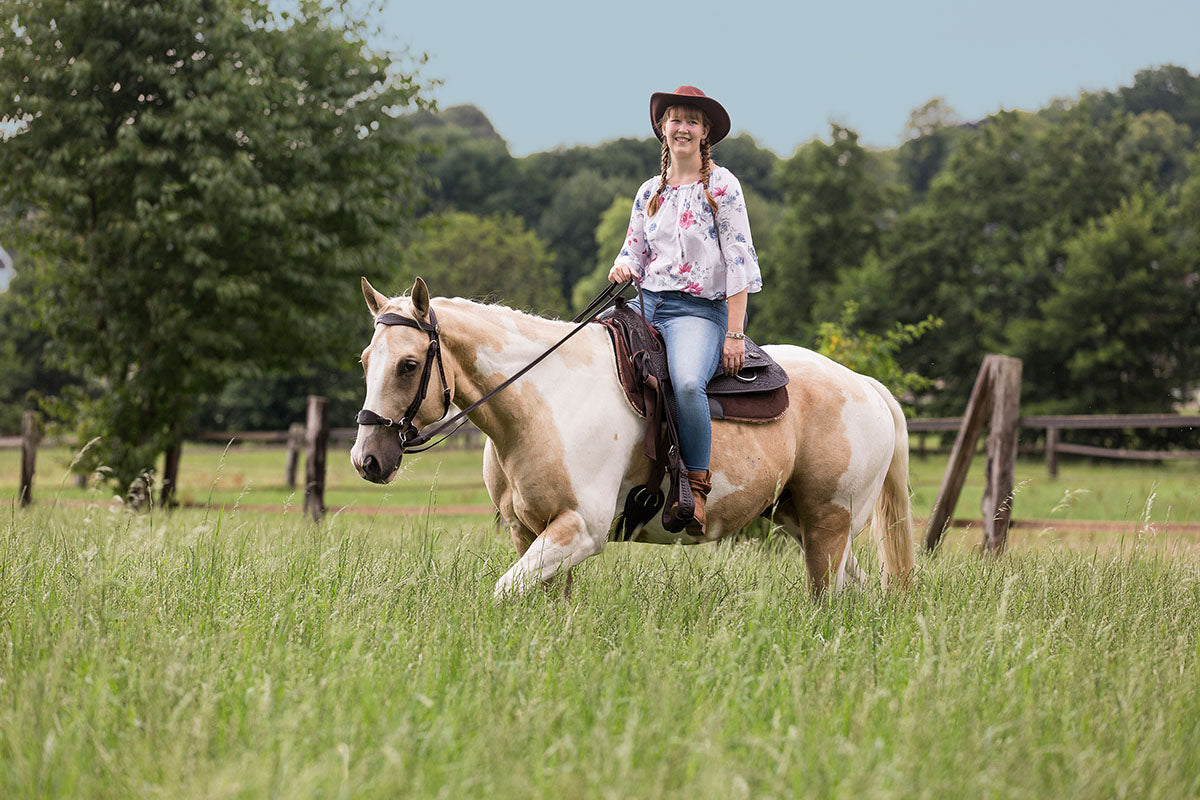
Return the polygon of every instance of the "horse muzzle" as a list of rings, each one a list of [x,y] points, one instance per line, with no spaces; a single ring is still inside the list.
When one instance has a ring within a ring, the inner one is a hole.
[[[388,484],[394,479],[399,470],[403,456],[403,448],[398,435],[394,432],[388,432],[376,429],[366,433],[360,428],[359,434],[351,453],[352,464],[363,479],[378,484]]]

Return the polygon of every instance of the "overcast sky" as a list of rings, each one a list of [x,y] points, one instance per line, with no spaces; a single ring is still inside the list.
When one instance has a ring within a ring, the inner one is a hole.
[[[745,131],[782,156],[814,137],[826,137],[831,118],[858,131],[866,145],[889,148],[899,144],[910,112],[934,97],[944,97],[963,119],[974,120],[1004,108],[1037,109],[1056,98],[1129,84],[1138,69],[1172,63],[1200,72],[1200,3],[1195,0],[1089,0],[913,0],[882,2],[772,2],[765,0],[662,2],[531,0],[486,3],[479,0],[387,0],[381,17],[386,45],[429,56],[420,76],[443,81],[431,94],[443,106],[470,103],[482,108],[515,155],[578,144],[592,145],[616,137],[649,135],[648,95],[691,83],[719,100],[731,114],[734,132]]]

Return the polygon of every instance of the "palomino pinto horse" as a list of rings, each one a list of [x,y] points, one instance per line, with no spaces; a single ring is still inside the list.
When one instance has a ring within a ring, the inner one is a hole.
[[[843,585],[847,575],[863,581],[850,542],[871,517],[883,565],[883,582],[906,583],[914,564],[909,508],[907,428],[899,405],[883,385],[812,352],[795,346],[771,346],[767,351],[790,374],[790,409],[780,420],[759,425],[714,420],[710,493],[705,537],[664,531],[657,517],[633,533],[634,541],[689,544],[729,537],[775,505],[774,518],[802,547],[814,594]],[[468,415],[488,437],[484,455],[484,478],[490,496],[510,530],[519,558],[494,587],[497,596],[529,590],[602,550],[628,491],[646,481],[652,467],[642,451],[644,423],[627,401],[616,375],[612,342],[603,326],[588,325],[531,371]],[[362,477],[382,485],[394,479],[404,453],[403,435],[387,423],[407,415],[417,428],[446,416],[446,399],[464,409],[534,360],[571,329],[568,323],[543,319],[499,306],[431,296],[419,277],[409,297],[387,298],[362,279],[367,308],[376,319],[389,313],[362,354],[367,394],[351,459]],[[432,356],[431,310],[437,326],[444,372],[424,362]],[[424,382],[428,384],[424,400],[413,407]]]

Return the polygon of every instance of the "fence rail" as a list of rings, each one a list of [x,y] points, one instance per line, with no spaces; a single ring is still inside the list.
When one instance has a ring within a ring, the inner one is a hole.
[[[1097,458],[1140,461],[1200,460],[1200,450],[1141,450],[1101,447],[1061,442],[1059,432],[1067,430],[1153,429],[1157,428],[1190,429],[1200,427],[1200,415],[1158,414],[1128,414],[1124,415],[1069,415],[1020,417],[1018,424],[1021,429],[1046,431],[1045,442],[1041,448],[1021,448],[1022,452],[1044,452],[1049,476],[1057,477],[1058,455],[1066,454]],[[203,432],[190,435],[187,441],[242,445],[287,445],[288,453],[285,473],[287,484],[294,487],[300,451],[309,445],[309,461],[318,460],[306,439],[305,424],[294,424],[289,431]],[[22,478],[19,493],[23,502],[29,502],[32,495],[33,464],[37,448],[48,446],[74,446],[75,442],[67,437],[41,437],[39,427],[30,412],[24,421],[24,435],[0,437],[0,449],[22,449]],[[908,419],[908,431],[918,436],[917,454],[924,455],[924,434],[961,430],[963,417]],[[448,442],[445,449],[470,449],[482,447],[485,436],[477,427],[467,424]],[[356,438],[358,427],[327,429],[327,442],[344,444]],[[324,498],[318,495],[310,501],[310,512],[319,517]],[[314,477],[306,476],[307,487],[313,487]]]
[[[1110,448],[1061,442],[1060,431],[1069,430],[1158,429],[1190,429],[1200,427],[1200,415],[1158,414],[1135,414],[1111,415],[1047,415],[1022,417],[1019,422],[1020,428],[1046,431],[1045,445],[1039,450],[1045,454],[1048,472],[1051,477],[1057,477],[1058,454],[1068,454],[1119,460],[1153,461],[1168,460],[1200,460],[1200,450],[1137,450],[1121,448]],[[963,422],[961,417],[909,419],[908,424],[909,431],[918,435],[918,454],[925,455],[924,434],[931,432],[957,431]]]

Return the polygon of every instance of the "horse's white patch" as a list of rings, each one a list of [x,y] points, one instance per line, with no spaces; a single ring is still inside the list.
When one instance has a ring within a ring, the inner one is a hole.
[[[396,368],[390,356],[387,335],[380,335],[373,344],[366,377],[367,390],[364,408],[386,416],[382,408],[384,379],[388,370]]]
[[[890,412],[879,395],[869,386],[863,386],[867,391],[865,400],[855,401],[845,392],[846,402],[842,410],[841,421],[850,445],[850,463],[839,481],[834,502],[851,512],[853,536],[866,525],[882,486],[892,455],[895,441]],[[866,380],[856,375],[857,380]]]
[[[722,498],[736,493],[742,491],[748,487],[738,484],[732,484],[726,475],[723,471],[712,471],[711,478],[712,489],[709,494],[709,503],[714,503]]]

